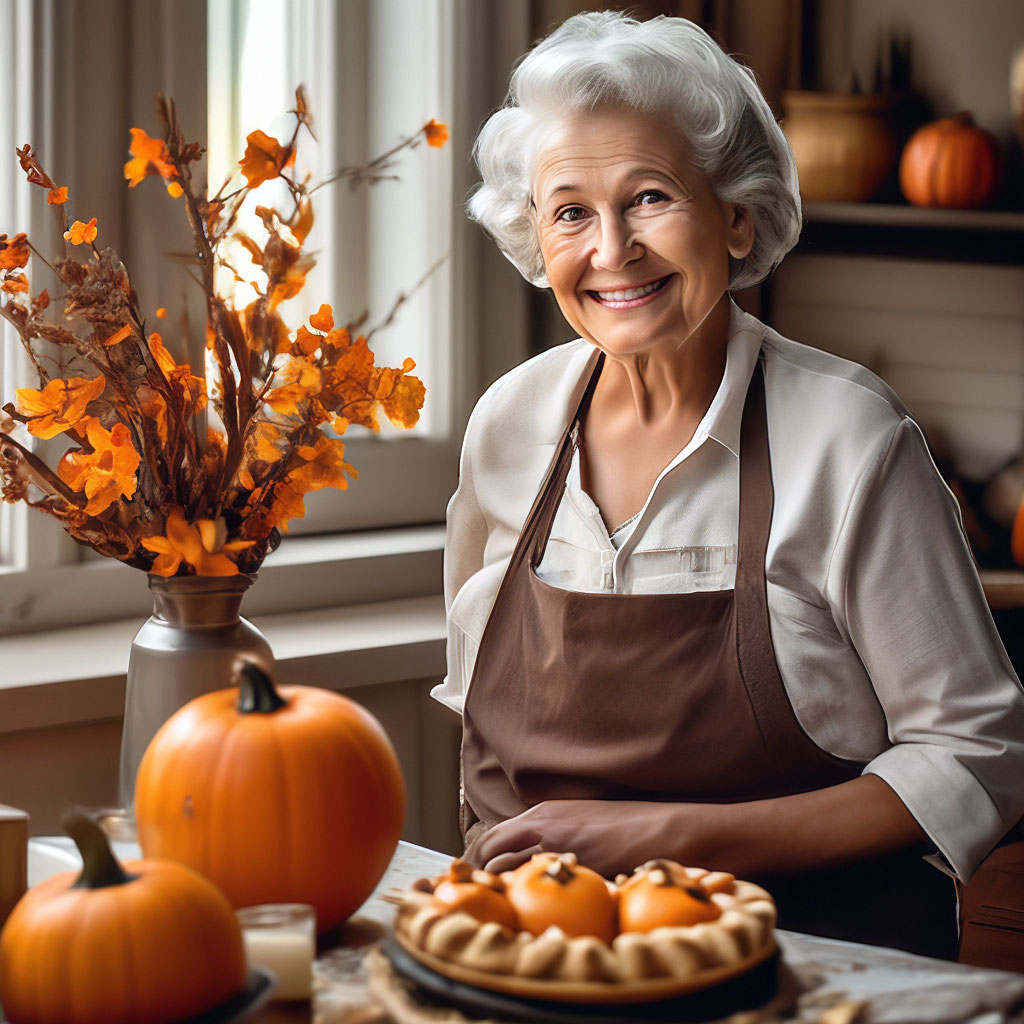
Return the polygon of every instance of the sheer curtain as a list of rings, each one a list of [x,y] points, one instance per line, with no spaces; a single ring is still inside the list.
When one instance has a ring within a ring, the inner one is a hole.
[[[7,96],[5,117],[0,118],[0,232],[12,237],[21,231],[30,232],[30,192],[15,155],[15,149],[29,139],[32,126],[33,98],[33,0],[9,0],[0,9],[0,94]],[[28,560],[27,510],[0,502],[0,568],[23,568]],[[15,387],[30,383],[17,333],[5,319],[0,319],[0,406],[13,401]],[[25,444],[30,438],[22,428],[16,436]]]

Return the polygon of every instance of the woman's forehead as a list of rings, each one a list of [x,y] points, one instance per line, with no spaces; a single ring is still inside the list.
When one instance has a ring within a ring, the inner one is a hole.
[[[686,142],[681,132],[665,118],[648,112],[612,110],[575,112],[552,120],[539,136],[533,174],[534,194],[540,199],[572,187],[581,187],[595,177],[624,181],[651,171],[679,180],[690,177],[693,171]]]

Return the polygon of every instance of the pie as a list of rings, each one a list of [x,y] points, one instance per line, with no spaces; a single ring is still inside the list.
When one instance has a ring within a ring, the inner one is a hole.
[[[653,860],[611,883],[579,863],[572,854],[538,854],[512,872],[493,875],[456,858],[447,875],[418,881],[398,895],[395,934],[400,945],[418,961],[454,980],[513,995],[586,1002],[627,1002],[666,998],[705,988],[745,972],[774,954],[775,903],[765,889],[724,872],[685,867],[671,860]]]

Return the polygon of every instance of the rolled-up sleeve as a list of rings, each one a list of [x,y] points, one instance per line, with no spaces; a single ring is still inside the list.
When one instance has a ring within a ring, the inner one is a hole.
[[[957,503],[936,470],[920,430],[913,420],[904,416],[853,487],[829,570],[829,586],[838,616],[867,671],[887,722],[891,745],[863,769],[882,778],[896,792],[961,880],[966,881],[998,840],[1024,816],[1024,692],[1008,660],[996,630],[963,532]]]

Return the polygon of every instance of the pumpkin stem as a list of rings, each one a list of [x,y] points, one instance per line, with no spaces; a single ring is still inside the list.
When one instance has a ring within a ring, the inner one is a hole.
[[[288,702],[278,694],[271,679],[259,667],[247,661],[240,668],[239,692],[237,709],[241,714],[256,713],[272,713],[285,706]]]
[[[108,838],[95,820],[85,812],[76,808],[65,813],[61,820],[62,828],[75,842],[83,861],[83,870],[72,887],[90,889],[125,884],[140,877],[126,872],[112,853]]]

